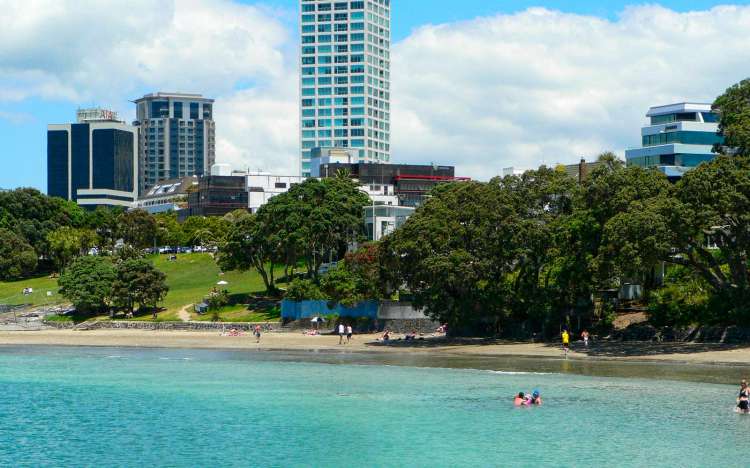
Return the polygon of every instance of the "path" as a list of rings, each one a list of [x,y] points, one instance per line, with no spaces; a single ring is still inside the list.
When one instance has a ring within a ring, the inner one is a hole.
[[[190,304],[186,305],[178,311],[178,316],[180,320],[187,322],[187,321],[191,321],[191,317],[189,311],[188,313],[188,308],[193,307],[193,304]]]

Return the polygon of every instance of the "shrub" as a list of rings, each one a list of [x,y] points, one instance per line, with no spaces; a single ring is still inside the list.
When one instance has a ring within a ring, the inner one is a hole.
[[[295,279],[288,287],[284,298],[294,301],[315,300],[328,300],[328,298],[315,283],[309,280],[305,280]]]

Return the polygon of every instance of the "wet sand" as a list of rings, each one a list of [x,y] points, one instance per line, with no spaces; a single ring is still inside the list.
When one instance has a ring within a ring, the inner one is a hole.
[[[564,355],[559,345],[540,343],[515,343],[490,340],[448,340],[441,338],[429,338],[412,342],[396,341],[386,344],[378,341],[379,335],[356,335],[350,344],[339,345],[338,335],[306,336],[301,333],[264,333],[259,344],[251,335],[236,337],[222,336],[213,332],[160,331],[130,330],[99,330],[81,331],[52,329],[36,331],[0,331],[0,345],[13,346],[31,345],[208,349],[296,351],[308,351],[406,354],[439,357],[508,357],[512,356],[551,359],[563,359]],[[577,361],[606,361],[684,363],[691,364],[720,364],[736,366],[750,365],[750,345],[733,345],[678,343],[601,342],[592,344],[589,349],[585,349],[582,343],[574,343],[567,359]]]

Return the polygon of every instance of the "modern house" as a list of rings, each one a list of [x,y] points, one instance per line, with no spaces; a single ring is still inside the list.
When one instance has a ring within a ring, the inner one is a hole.
[[[711,103],[678,103],[650,108],[647,114],[650,123],[641,129],[642,143],[640,148],[625,150],[627,165],[656,168],[672,179],[678,179],[686,172],[703,162],[712,160],[716,155],[713,151],[714,146],[723,144],[723,138],[718,132],[718,116],[711,108]]]

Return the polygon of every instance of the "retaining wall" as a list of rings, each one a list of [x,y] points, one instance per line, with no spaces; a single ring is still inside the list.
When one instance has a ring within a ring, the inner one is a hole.
[[[77,328],[83,330],[108,329],[162,330],[181,331],[217,331],[228,330],[234,328],[244,331],[250,331],[257,325],[261,325],[265,330],[268,326],[276,329],[280,328],[279,322],[260,322],[256,323],[246,322],[160,322],[138,321],[112,321],[104,320],[90,323],[85,322],[81,324],[75,325],[69,323],[51,322],[45,322],[45,325],[56,328],[65,329]]]

